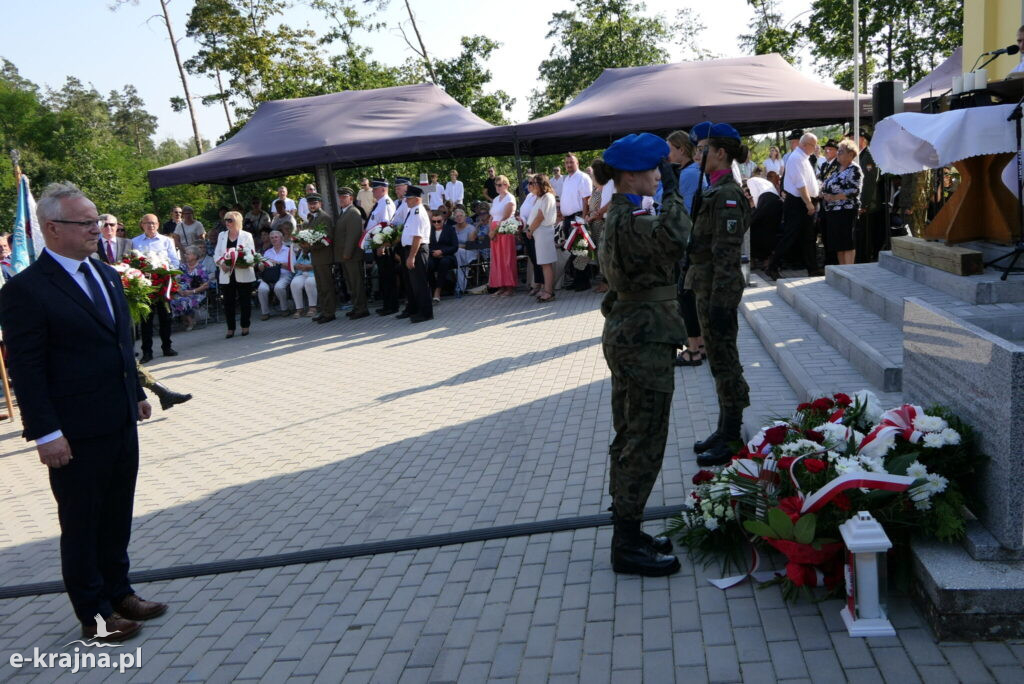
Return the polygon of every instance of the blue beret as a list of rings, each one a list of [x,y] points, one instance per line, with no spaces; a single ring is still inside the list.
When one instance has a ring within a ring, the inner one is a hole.
[[[603,156],[604,161],[613,168],[625,171],[644,171],[656,168],[661,160],[669,154],[669,146],[662,138],[647,132],[638,134],[631,134],[617,140],[607,148]]]
[[[708,138],[711,129],[713,125],[710,121],[705,121],[697,124],[690,130],[690,139],[693,144],[697,144],[698,141]]]
[[[728,123],[720,123],[712,126],[711,127],[708,137],[713,138],[733,138],[737,140],[741,140],[741,137],[736,129]]]

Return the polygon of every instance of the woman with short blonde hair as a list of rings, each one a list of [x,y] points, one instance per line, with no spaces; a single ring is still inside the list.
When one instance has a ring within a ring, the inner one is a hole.
[[[243,229],[243,217],[239,211],[230,211],[225,214],[224,221],[227,229],[218,235],[213,261],[219,266],[218,278],[223,299],[225,317],[228,331],[225,338],[232,338],[235,333],[235,311],[236,303],[240,311],[241,332],[243,336],[248,335],[251,321],[251,294],[256,278],[252,265],[244,266],[236,261],[225,257],[229,250],[244,251],[246,255],[251,257],[256,251],[252,235]]]
[[[516,243],[514,234],[498,233],[499,224],[514,216],[517,202],[513,194],[509,192],[510,187],[508,178],[502,174],[495,177],[495,185],[498,195],[491,201],[490,212],[490,227],[489,232],[491,256],[489,286],[496,289],[495,296],[510,296],[514,293],[517,282],[516,257]]]

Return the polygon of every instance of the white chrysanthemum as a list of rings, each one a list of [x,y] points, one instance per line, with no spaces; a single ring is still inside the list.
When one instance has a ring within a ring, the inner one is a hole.
[[[864,468],[858,458],[848,458],[842,457],[835,460],[834,465],[838,474],[844,474],[850,472],[864,472]]]
[[[928,476],[927,468],[922,464],[916,461],[910,465],[907,470],[907,476],[917,479],[922,479]]]
[[[780,445],[780,448],[784,455],[795,456],[807,453],[815,452],[821,450],[821,445],[809,440],[801,438],[795,441]]]
[[[847,427],[838,423],[826,422],[814,429],[824,435],[826,442],[830,444],[843,443],[847,442],[852,431]]]
[[[896,436],[896,432],[888,432],[881,435],[863,447],[860,454],[870,457],[882,457],[892,449],[895,444]]]
[[[915,508],[922,511],[931,510],[932,506],[930,499],[925,499],[914,502]]]
[[[718,520],[712,517],[713,518],[704,518],[704,525],[709,531],[713,531],[717,529],[719,525]]]
[[[724,516],[725,512],[725,507],[720,504],[714,506],[713,512],[715,516],[720,518]]]
[[[948,427],[946,421],[940,417],[927,415],[919,415],[914,420],[914,428],[922,432],[940,432]]]
[[[915,503],[927,500],[932,496],[932,492],[930,491],[928,483],[909,489],[909,494],[911,498]]]
[[[730,506],[730,507],[725,508],[725,514],[724,516],[726,520],[731,520],[735,519],[735,513],[734,509]]]
[[[877,396],[869,390],[865,389],[859,391],[854,394],[853,398],[856,402],[865,407],[864,418],[872,423],[877,423],[883,414],[883,410]]]
[[[927,487],[931,493],[935,494],[943,492],[947,487],[948,483],[948,479],[936,473],[932,473],[927,475]]]
[[[958,445],[961,441],[961,437],[959,433],[953,429],[948,427],[942,431],[941,435],[946,445]]]
[[[933,448],[942,448],[946,443],[941,433],[926,432],[924,435],[922,442],[924,447]]]
[[[887,471],[885,467],[883,459],[879,457],[867,457],[862,455],[858,458],[860,462],[868,472],[882,473],[886,473]]]

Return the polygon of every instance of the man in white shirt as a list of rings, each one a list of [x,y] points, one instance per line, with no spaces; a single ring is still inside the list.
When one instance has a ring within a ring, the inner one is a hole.
[[[391,247],[374,249],[379,285],[379,292],[383,302],[383,306],[375,310],[377,314],[383,316],[394,314],[398,311],[398,293],[396,279],[396,271],[395,252]],[[392,224],[396,209],[394,203],[388,194],[388,182],[384,179],[375,179],[370,183],[372,192],[376,203],[371,212],[366,225],[370,229],[383,223]]]
[[[376,203],[368,178],[361,178],[356,198],[355,204],[363,211],[364,217],[368,217],[375,207]]]
[[[406,200],[407,209],[402,234],[403,279],[406,285],[406,308],[397,318],[409,318],[412,324],[433,319],[432,303],[429,285],[428,270],[429,247],[431,226],[429,212],[422,205],[423,188],[415,185],[408,188]]]
[[[450,172],[450,181],[444,186],[444,199],[452,203],[453,207],[463,203],[464,197],[464,184],[458,180],[458,173],[454,168]]]
[[[121,263],[126,253],[132,249],[132,243],[128,239],[117,237],[117,217],[111,214],[102,214],[98,217],[103,223],[100,229],[101,235],[97,248],[95,256],[105,263],[110,264],[116,264]]]
[[[286,186],[282,186],[278,188],[276,200],[279,199],[285,202],[286,211],[294,216],[297,214],[297,210],[295,202],[290,198],[288,198],[288,190]]]
[[[565,178],[561,173],[561,168],[557,166],[552,169],[550,183],[553,187],[555,196],[560,197]]]
[[[138,362],[145,364],[153,359],[153,319],[158,317],[163,356],[171,357],[179,355],[171,346],[171,319],[168,303],[158,296],[154,302],[149,315],[141,321],[141,340],[142,356]],[[153,252],[166,256],[172,268],[177,268],[179,264],[173,244],[169,238],[158,234],[159,221],[156,215],[146,214],[139,223],[144,233],[132,239],[133,247],[141,252]]]
[[[785,173],[785,166],[789,158],[793,152],[799,145],[804,132],[802,129],[794,129],[787,137],[787,142],[790,150],[782,156],[783,169],[782,171],[784,176]]]
[[[305,194],[299,201],[297,211],[298,215],[304,223],[306,222],[309,210],[306,196],[318,193],[314,184],[307,184],[305,187]]]
[[[786,164],[783,186],[785,193],[783,221],[784,227],[783,234],[765,270],[768,277],[774,280],[779,278],[779,267],[783,258],[795,241],[799,244],[809,276],[823,275],[817,261],[814,216],[816,211],[814,200],[819,194],[819,187],[816,173],[809,160],[817,146],[817,139],[814,134],[806,133],[800,138],[798,147],[792,151]]]
[[[438,181],[438,174],[432,172],[429,176],[429,182],[427,186],[423,188],[426,199],[427,205],[431,211],[439,209],[444,202],[444,187]]]
[[[566,155],[564,162],[567,173],[564,177],[562,191],[559,197],[559,219],[562,223],[562,231],[558,241],[566,240],[572,230],[571,222],[580,218],[585,222],[589,217],[589,211],[588,202],[593,189],[593,185],[590,176],[579,170],[578,158],[571,153]],[[573,274],[573,290],[580,292],[590,290],[591,273],[592,267],[588,266],[581,269],[567,265],[565,271]],[[572,257],[571,262],[580,257]]]
[[[171,237],[174,241],[178,251],[197,242],[205,239],[205,228],[202,223],[195,218],[195,213],[194,208],[188,205],[182,206],[183,217],[182,222],[177,225],[174,233]]]

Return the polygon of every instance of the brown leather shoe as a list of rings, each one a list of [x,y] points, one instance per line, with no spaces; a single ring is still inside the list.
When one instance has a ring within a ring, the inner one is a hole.
[[[128,640],[137,634],[142,629],[142,622],[126,619],[117,613],[113,613],[104,622],[103,634],[97,635],[99,624],[83,625],[82,630],[83,638],[89,640],[94,639],[101,642],[120,642]]]
[[[159,616],[165,613],[168,607],[167,604],[143,600],[135,594],[129,594],[123,598],[121,602],[115,607],[115,612],[132,620],[148,620]]]

